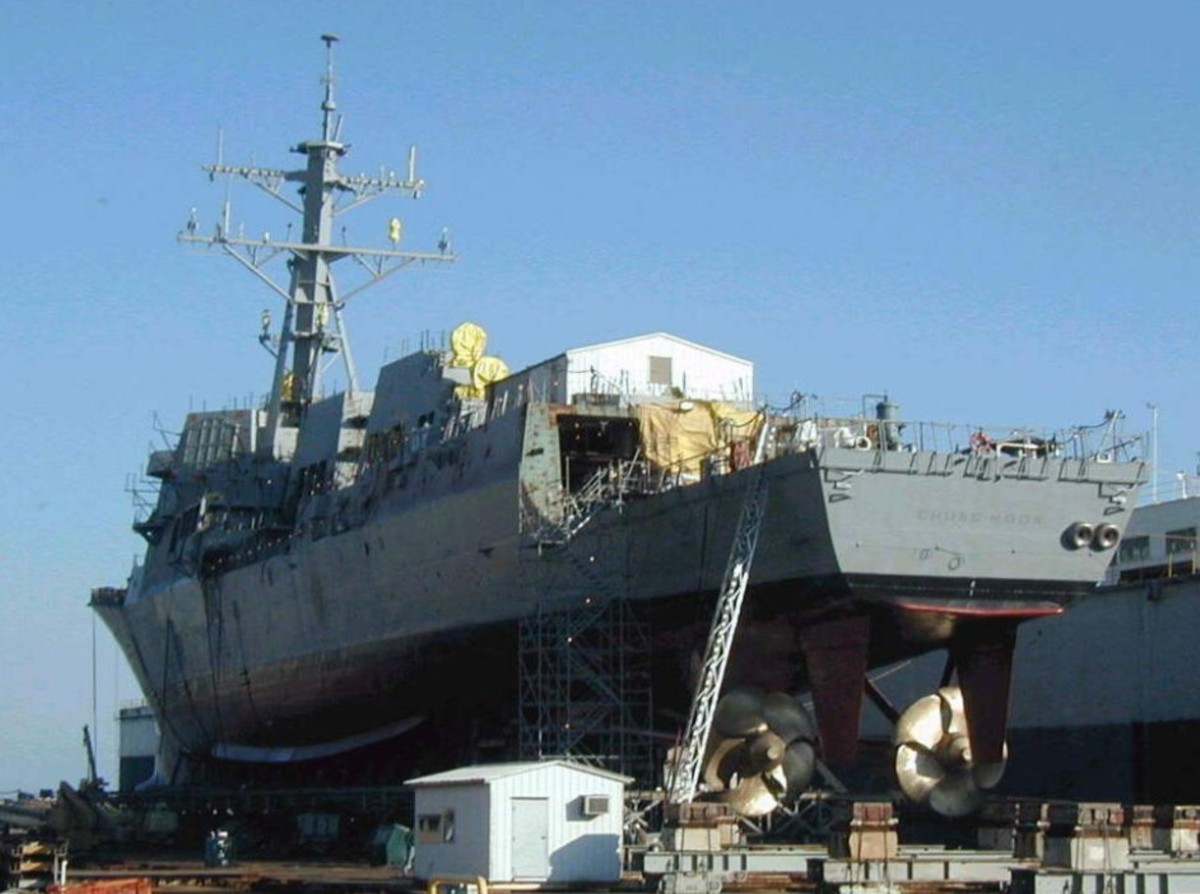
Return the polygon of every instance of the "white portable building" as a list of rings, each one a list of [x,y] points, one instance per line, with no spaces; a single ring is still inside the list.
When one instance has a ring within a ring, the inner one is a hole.
[[[491,882],[615,882],[620,880],[624,789],[630,779],[614,773],[564,760],[472,766],[407,780],[415,790],[415,832],[413,873],[420,879],[479,877]]]
[[[567,350],[567,396],[592,391],[615,391],[621,393],[656,395],[678,394],[701,398],[748,402],[753,399],[753,366],[751,362],[664,332],[660,332]]]
[[[744,404],[752,403],[754,398],[754,368],[751,362],[664,332],[659,332],[608,342],[575,348],[514,374],[492,385],[494,404],[510,408],[529,400],[570,404],[577,396],[598,394],[619,395],[631,400],[679,397],[688,397]]]

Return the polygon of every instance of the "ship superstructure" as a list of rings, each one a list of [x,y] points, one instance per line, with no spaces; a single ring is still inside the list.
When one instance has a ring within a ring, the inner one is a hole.
[[[832,765],[854,760],[867,668],[932,649],[948,648],[969,726],[947,766],[983,787],[1002,760],[1015,630],[1021,620],[1057,613],[1102,578],[1145,472],[1141,463],[1126,461],[1116,413],[1097,426],[1052,434],[916,423],[885,397],[865,400],[862,413],[831,415],[801,398],[774,410],[754,404],[753,364],[664,332],[579,347],[514,373],[487,352],[484,332],[472,323],[456,328],[448,346],[428,347],[382,367],[372,390],[361,389],[350,357],[333,262],[353,257],[375,283],[415,261],[452,260],[447,240],[428,253],[399,250],[397,219],[390,249],[335,245],[334,216],[386,192],[420,193],[412,156],[406,177],[346,177],[342,173],[329,35],[321,137],[297,145],[307,164],[297,171],[215,165],[208,172],[248,180],[303,215],[298,241],[247,240],[230,233],[227,213],[211,237],[189,224],[180,239],[217,246],[275,289],[285,304],[278,333],[265,320],[262,341],[276,355],[270,397],[262,407],[190,413],[174,448],[152,453],[146,473],[160,484],[154,509],[134,526],[149,544],[127,587],[96,590],[92,601],[129,659],[164,736],[159,782],[223,762],[304,763],[388,741],[426,772],[466,759],[562,749],[564,720],[552,712],[520,710],[531,690],[570,706],[582,682],[544,674],[546,642],[587,643],[571,625],[608,610],[621,615],[616,655],[644,669],[644,742],[677,734],[743,503],[754,480],[767,486],[758,546],[725,684],[733,699],[718,713],[706,784],[745,806],[802,789],[812,772],[797,755],[819,753]],[[347,390],[325,395],[320,376],[325,354],[345,358]],[[794,696],[809,689],[814,697],[816,724],[799,719]],[[263,269],[274,258],[286,259],[291,281],[277,287]],[[770,735],[770,761],[741,761]]]

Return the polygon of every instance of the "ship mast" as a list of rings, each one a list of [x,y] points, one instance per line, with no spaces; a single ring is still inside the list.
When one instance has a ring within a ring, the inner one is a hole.
[[[275,365],[264,435],[259,441],[261,452],[274,455],[290,453],[292,438],[279,438],[280,429],[297,427],[320,388],[322,354],[340,352],[345,363],[349,390],[356,390],[357,382],[341,315],[346,300],[415,261],[454,261],[444,233],[435,252],[415,252],[398,250],[401,225],[397,217],[390,220],[391,249],[333,245],[336,217],[386,192],[406,192],[417,199],[426,183],[415,175],[415,150],[410,148],[406,175],[398,178],[394,172],[374,177],[365,175],[347,176],[338,172],[338,160],[347,153],[348,146],[340,141],[341,119],[335,115],[333,48],[338,36],[325,33],[326,55],[321,138],[301,142],[291,150],[307,157],[306,167],[293,171],[217,163],[203,168],[212,178],[221,175],[252,183],[302,216],[301,241],[278,240],[265,233],[257,240],[230,233],[228,198],[213,236],[198,235],[195,215],[178,237],[181,242],[215,245],[254,274],[285,301],[284,317],[277,336],[269,335],[269,318],[265,315],[262,342],[274,351]],[[347,293],[338,295],[331,268],[335,260],[351,257],[368,273],[368,279]],[[286,287],[275,282],[263,269],[279,256],[286,256],[291,279]],[[285,183],[297,183],[302,205],[282,192]]]

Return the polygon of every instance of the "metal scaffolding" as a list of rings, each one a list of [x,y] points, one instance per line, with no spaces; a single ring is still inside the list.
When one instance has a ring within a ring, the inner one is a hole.
[[[603,543],[594,554],[584,554],[573,541],[550,546],[539,545],[529,551],[527,578],[538,594],[538,611],[519,622],[519,722],[521,755],[525,759],[568,757],[631,776],[640,784],[653,784],[656,773],[651,734],[652,715],[649,641],[646,627],[627,595],[626,544]]]

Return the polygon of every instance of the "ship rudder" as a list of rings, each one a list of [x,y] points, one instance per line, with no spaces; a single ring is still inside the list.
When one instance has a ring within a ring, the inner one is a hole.
[[[801,631],[801,644],[811,685],[823,759],[833,766],[846,766],[856,762],[858,751],[859,721],[868,665],[870,621],[866,614],[828,620],[810,625]]]
[[[972,753],[977,764],[1003,763],[1011,697],[1012,664],[1016,640],[1016,629],[1013,624],[988,626],[963,637],[951,647],[951,655],[963,696]]]

